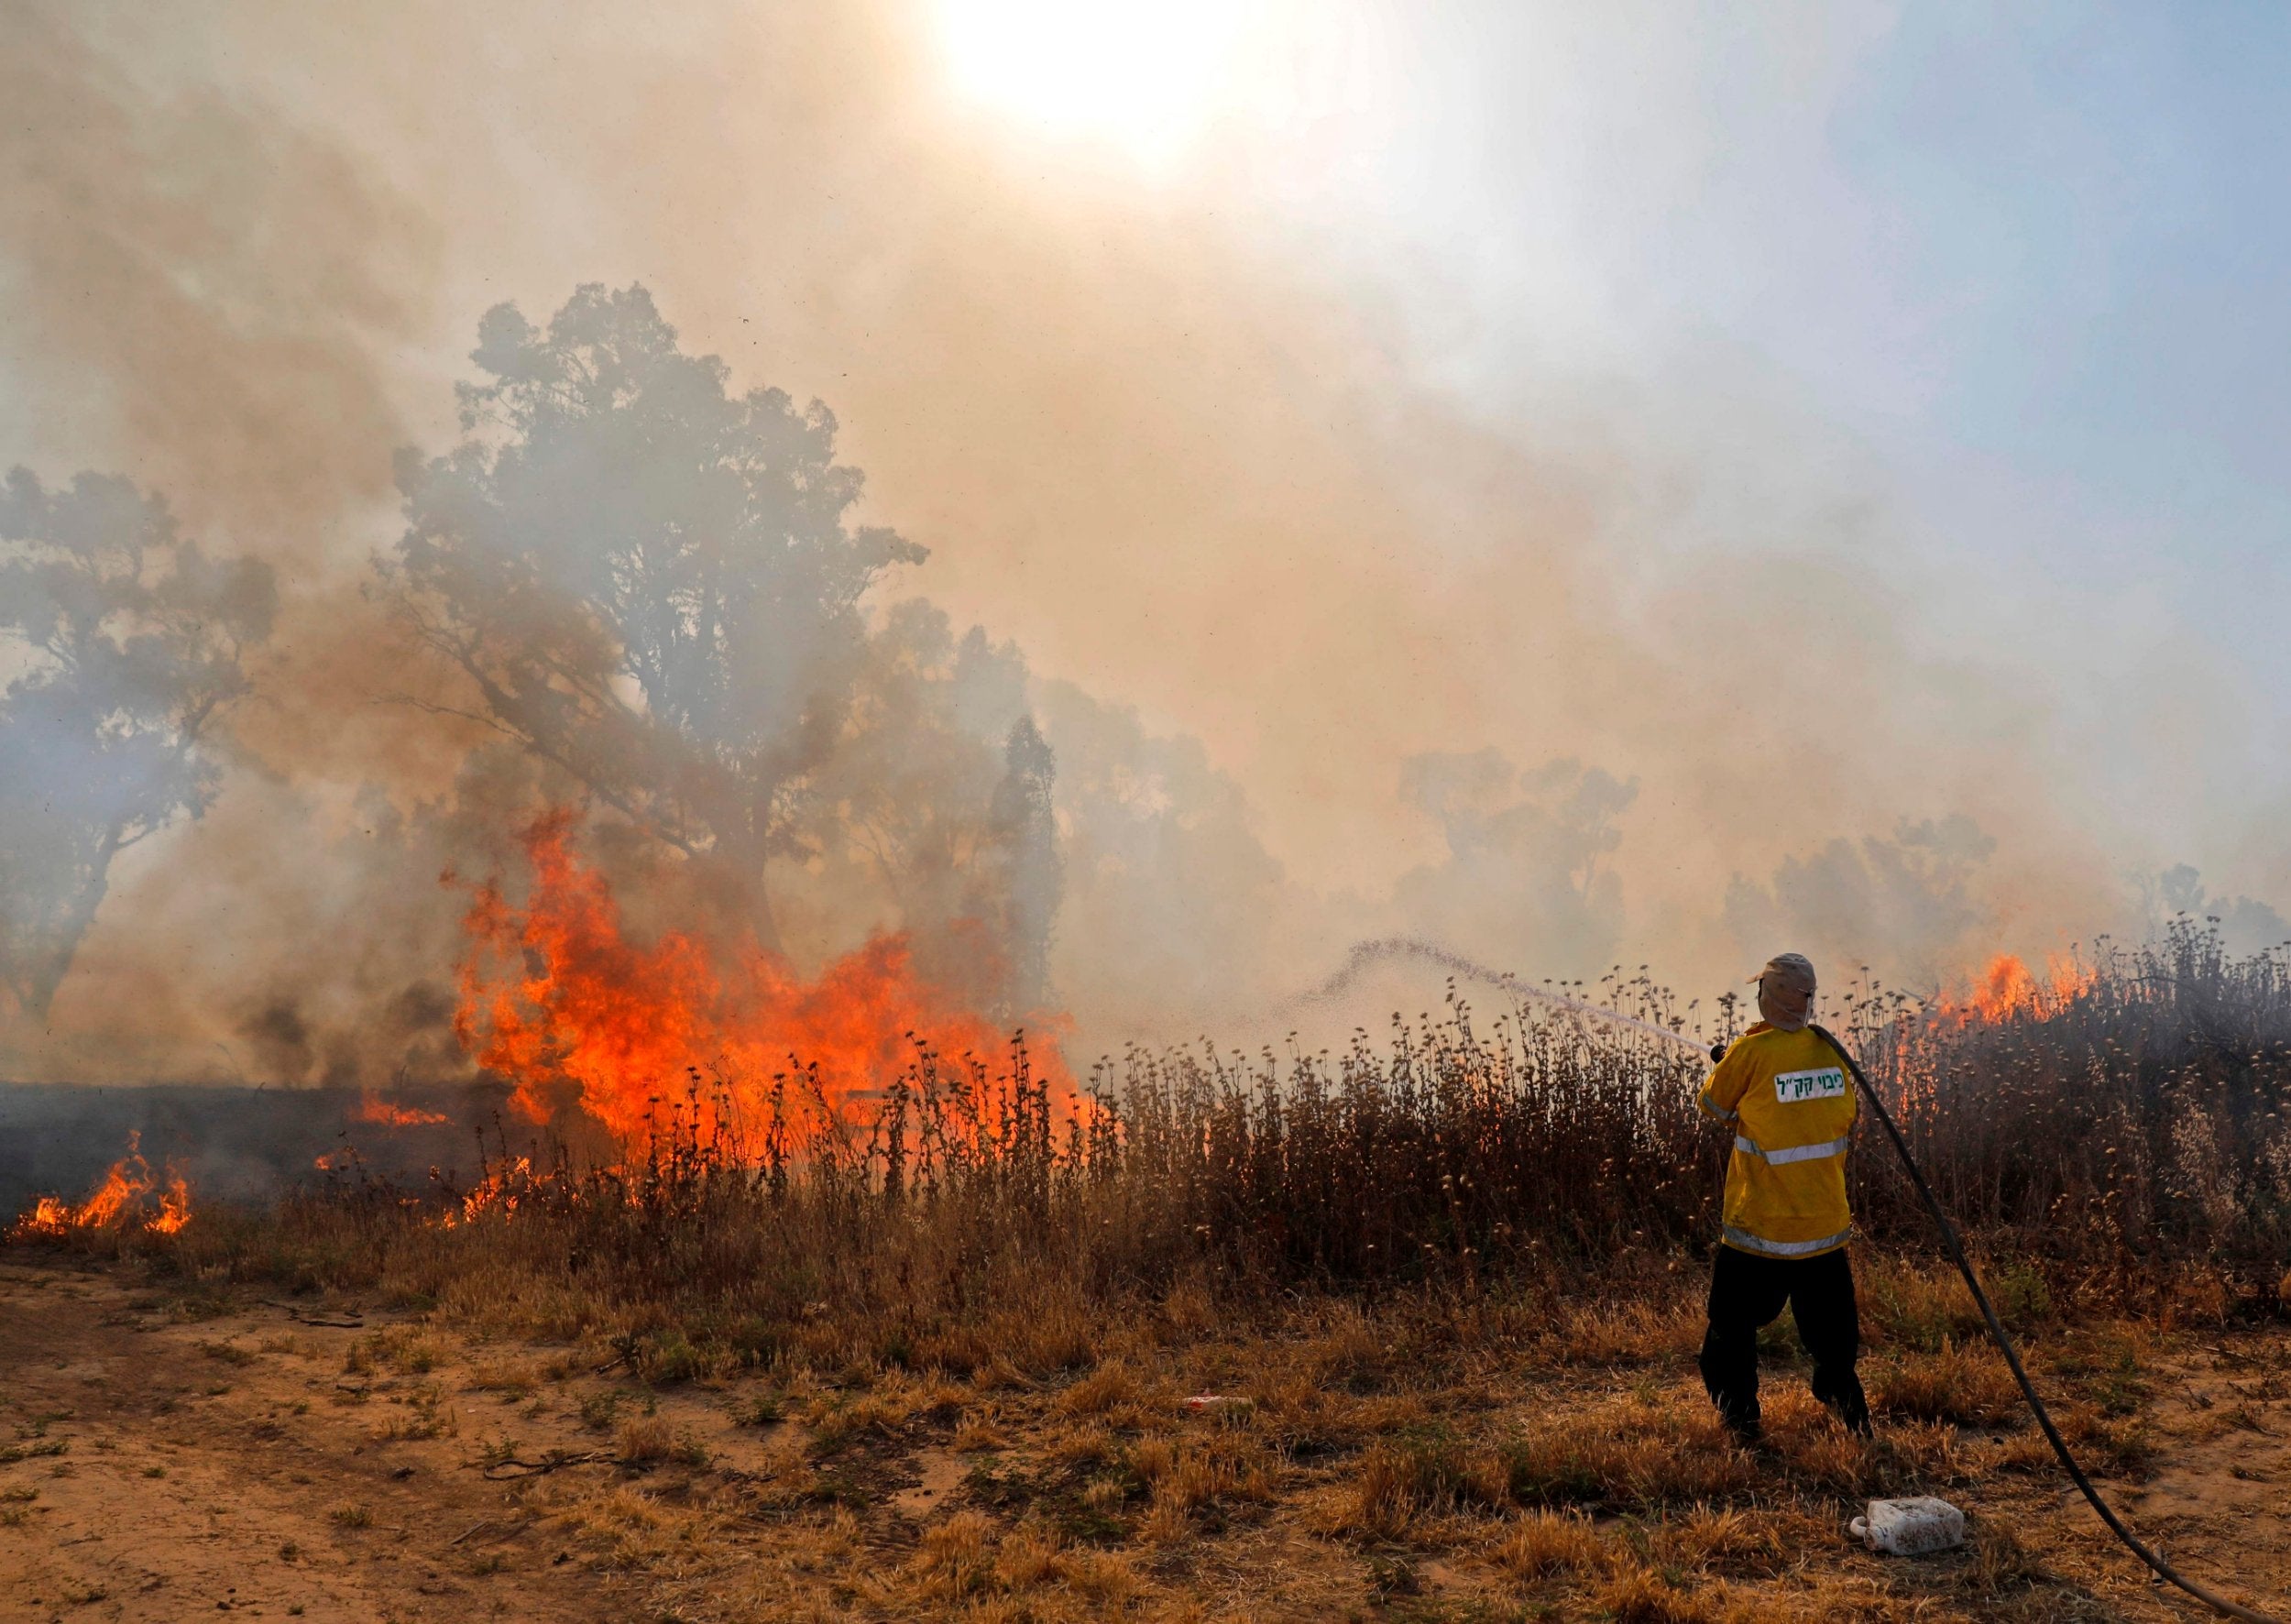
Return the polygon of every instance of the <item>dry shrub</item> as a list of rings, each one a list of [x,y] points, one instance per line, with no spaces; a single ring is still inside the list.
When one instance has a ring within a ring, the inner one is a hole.
[[[1081,1416],[1102,1416],[1119,1406],[1136,1402],[1140,1395],[1135,1374],[1124,1364],[1109,1362],[1080,1379],[1059,1395],[1058,1409],[1069,1414]]]
[[[813,1430],[815,1447],[825,1454],[847,1446],[854,1438],[869,1434],[887,1434],[898,1431],[925,1401],[922,1394],[910,1383],[894,1379],[854,1397],[832,1392],[817,1396],[807,1408],[806,1419]]]
[[[676,1446],[668,1421],[656,1414],[633,1417],[620,1424],[617,1437],[618,1454],[621,1461],[633,1465],[650,1465],[667,1459]]]
[[[1149,1488],[1151,1501],[1141,1534],[1149,1543],[1169,1543],[1189,1532],[1194,1516],[1207,1508],[1230,1504],[1270,1502],[1277,1493],[1263,1451],[1244,1435],[1211,1436],[1173,1445],[1168,1439],[1155,1437],[1140,1440],[1128,1454],[1131,1472]]]
[[[624,1484],[600,1492],[570,1491],[553,1506],[558,1521],[571,1531],[602,1544],[605,1564],[620,1568],[638,1569],[652,1567],[674,1554],[690,1555],[700,1533],[700,1519],[691,1510],[665,1505],[651,1495]]]
[[[395,1410],[368,1435],[378,1442],[420,1440],[458,1435],[458,1413],[442,1406],[442,1391],[433,1384],[427,1384],[403,1396],[403,1408]]]
[[[1704,1505],[1694,1507],[1662,1526],[1657,1546],[1678,1566],[1749,1576],[1769,1576],[1785,1570],[1812,1542],[1820,1541],[1827,1530],[1814,1518]]]
[[[973,1603],[959,1615],[964,1624],[1037,1624],[1036,1611],[1026,1601],[1006,1597],[990,1597]]]
[[[1325,1436],[1336,1418],[1351,1407],[1347,1399],[1325,1394],[1314,1371],[1289,1366],[1267,1374],[1255,1382],[1251,1410],[1259,1423],[1276,1434],[1293,1438],[1302,1430]]]
[[[1690,1356],[1700,1344],[1704,1327],[1699,1308],[1636,1299],[1620,1302],[1602,1302],[1564,1311],[1560,1328],[1545,1344],[1551,1355],[1563,1364],[1617,1367]]]
[[[1069,1554],[1064,1563],[1066,1585],[1084,1600],[1102,1609],[1118,1609],[1125,1606],[1142,1588],[1142,1580],[1127,1559],[1111,1553],[1084,1552]]]
[[[1865,1439],[1850,1432],[1803,1388],[1792,1384],[1770,1396],[1765,1405],[1766,1442],[1792,1476],[1803,1486],[1824,1493],[1851,1498],[1880,1491],[1912,1457],[1900,1447],[1904,1438],[1915,1439],[1918,1428],[1889,1429],[1885,1440]]]
[[[1970,1530],[1973,1561],[1961,1574],[1960,1582],[1991,1597],[2046,1582],[2051,1577],[2039,1560],[2022,1545],[2007,1523],[1981,1520]]]
[[[690,1382],[718,1383],[733,1373],[741,1363],[738,1352],[725,1342],[712,1338],[696,1344],[680,1326],[669,1325],[635,1337],[629,1347],[631,1366],[638,1377],[650,1385],[663,1386]]]
[[[1172,1467],[1154,1482],[1154,1498],[1156,1506],[1171,1506],[1181,1511],[1190,1511],[1212,1500],[1226,1484],[1227,1474],[1222,1465],[1196,1449],[1181,1452]]]
[[[499,1392],[507,1399],[513,1400],[530,1396],[542,1378],[539,1368],[531,1359],[496,1358],[477,1363],[466,1378],[464,1386],[473,1390]]]
[[[1860,1445],[1859,1478],[1847,1487],[1858,1487],[1877,1461],[1890,1456],[1891,1476],[1902,1477],[1903,1470],[1919,1481],[1935,1485],[1966,1482],[1972,1465],[1968,1451],[1976,1446],[1962,1439],[1955,1426],[1943,1422],[1924,1422],[1889,1427],[1883,1439],[1874,1445]]]
[[[1910,1353],[1879,1370],[1872,1396],[1874,1407],[1882,1413],[1924,1421],[1990,1426],[2020,1413],[2021,1391],[2001,1356],[1986,1344],[1962,1346],[1945,1334],[1935,1353]]]
[[[956,1430],[953,1440],[954,1449],[964,1452],[990,1451],[1007,1447],[1008,1439],[998,1428],[992,1415],[981,1413],[965,1414]]]
[[[1509,1498],[1505,1463],[1493,1451],[1463,1445],[1441,1433],[1380,1441],[1368,1450],[1357,1466],[1347,1501],[1343,1505],[1332,1530],[1368,1538],[1395,1538],[1406,1531],[1420,1517],[1502,1507]]]
[[[1096,1318],[1088,1305],[1072,1290],[1061,1290],[992,1319],[987,1329],[988,1341],[999,1355],[1025,1376],[1036,1379],[1091,1366],[1097,1360]]]
[[[1620,1570],[1597,1588],[1594,1604],[1618,1624],[1713,1624],[1724,1615],[1707,1602],[1672,1586],[1651,1570],[1637,1564]]]
[[[973,1371],[971,1379],[975,1388],[981,1392],[1021,1392],[1032,1390],[1036,1384],[1010,1360],[998,1353],[991,1356]]]
[[[1390,1330],[1379,1328],[1356,1306],[1346,1302],[1331,1309],[1328,1329],[1309,1345],[1306,1359],[1317,1385],[1338,1387],[1356,1395],[1382,1391],[1389,1385],[1397,1352]]]
[[[958,1376],[970,1377],[991,1363],[996,1352],[984,1327],[970,1322],[959,1322],[938,1328],[921,1337],[914,1344],[913,1355],[916,1367]]]
[[[985,1590],[993,1575],[994,1557],[990,1546],[993,1526],[982,1513],[964,1510],[924,1532],[919,1548],[910,1565],[926,1597],[941,1602],[958,1601]]]
[[[2187,1327],[2215,1329],[2227,1323],[2236,1305],[2225,1281],[2214,1273],[2183,1273],[2165,1282],[2154,1314],[2159,1330],[2170,1331]],[[2231,1227],[2239,1216],[2231,1210],[2223,1220],[2215,1220],[2219,1227]]]
[[[1585,1518],[1579,1514],[1537,1510],[1527,1513],[1511,1525],[1490,1554],[1496,1568],[1515,1578],[1532,1581],[1557,1575],[1602,1572],[1613,1556]]]
[[[995,1559],[993,1570],[996,1582],[1004,1591],[1018,1592],[1053,1583],[1064,1577],[1066,1566],[1056,1539],[1047,1533],[1033,1530],[1019,1530],[1003,1540]]]
[[[2057,1429],[2089,1473],[2096,1475],[2118,1475],[2143,1480],[2155,1463],[2154,1443],[2146,1428],[2136,1420],[2112,1420],[2089,1404],[2075,1403],[2050,1406]],[[2040,1459],[2048,1467],[2054,1459],[2046,1445]],[[2031,1459],[2039,1458],[2032,1449]]]
[[[1757,1476],[1753,1465],[1711,1418],[1661,1411],[1634,1423],[1616,1414],[1594,1412],[1569,1416],[1518,1438],[1503,1452],[1509,1492],[1521,1504],[1622,1509],[1653,1509],[1730,1498],[1748,1490]]]
[[[1062,1465],[1072,1467],[1098,1466],[1117,1458],[1121,1449],[1113,1432],[1104,1427],[1093,1424],[1062,1431],[1049,1440],[1045,1450],[1047,1457]]]
[[[1176,1545],[1189,1538],[1194,1531],[1190,1514],[1173,1502],[1158,1502],[1150,1507],[1145,1519],[1139,1523],[1136,1532],[1139,1542],[1148,1547],[1165,1547]]]
[[[345,1354],[345,1373],[367,1376],[380,1366],[406,1374],[425,1374],[434,1367],[440,1355],[438,1346],[415,1325],[393,1326],[356,1338]]]
[[[1176,1463],[1177,1450],[1174,1442],[1166,1436],[1150,1435],[1139,1438],[1129,1450],[1130,1469],[1148,1487],[1156,1486],[1167,1475]]]
[[[854,1358],[971,1374],[992,1389],[1090,1368],[1104,1353],[1094,1326],[1143,1302],[1156,1305],[1140,1333],[1165,1348],[1195,1345],[1299,1285],[1438,1299],[1452,1287],[1517,1281],[1540,1304],[1572,1276],[1662,1281],[1641,1266],[1708,1237],[1716,1140],[1691,1103],[1702,1061],[1691,1048],[1536,1006],[1479,1023],[1460,1006],[1336,1053],[1235,1059],[1211,1049],[1130,1053],[1101,1076],[1102,1107],[1070,1135],[1021,1048],[1003,1064],[918,1052],[872,1122],[827,1125],[791,1102],[717,1135],[725,1114],[703,1101],[610,1169],[500,1150],[481,1170],[495,1204],[448,1229],[434,1223],[453,1191],[400,1191],[371,1180],[285,1198],[269,1214],[192,1224],[167,1246],[184,1278],[424,1297],[466,1327],[590,1345],[618,1342],[648,1380],[711,1379],[734,1366],[834,1367]],[[2220,1167],[2271,1169],[2291,1037],[2291,953],[2230,959],[2199,927],[2106,955],[2083,977],[1986,1023],[1885,1002],[1844,1011],[1841,1023],[1880,1085],[1906,1102],[1923,1163],[1966,1227],[2010,1260],[1986,1271],[2009,1318],[2044,1312],[2044,1278],[2007,1249],[2102,1284],[2126,1255],[2213,1276],[2278,1274],[2291,1224],[2272,1173],[2228,1202],[2191,1188],[2176,1147],[2201,1143]],[[1400,1331],[1401,1316],[1332,1315],[1314,1355],[1327,1386],[1363,1394],[1406,1388],[1459,1326],[1433,1310]],[[1864,1256],[1864,1310],[1879,1344],[1931,1355],[1978,1333],[1961,1287],[1945,1273]],[[1668,1280],[1644,1300],[1576,1310],[1546,1345],[1567,1359],[1624,1366],[1683,1355],[1696,1326]],[[1857,1214],[1873,1237],[1926,1237],[1926,1221],[1898,1178],[1857,1178]],[[1659,987],[1618,977],[1595,995],[1662,1022],[1683,1016]],[[352,1367],[420,1370],[430,1354],[414,1336],[360,1344]],[[2228,1303],[2215,1285],[2160,1304],[2176,1318],[2217,1319]],[[1535,1314],[1474,1309],[1490,1335],[1532,1336]],[[1903,1414],[1941,1403],[1903,1377]]]
[[[1858,1304],[1866,1339],[1877,1347],[1899,1347],[1926,1353],[1937,1352],[1945,1341],[1961,1341],[1984,1335],[1984,1321],[1954,1267],[1935,1267],[1913,1259],[1858,1253],[1854,1260]]]
[[[1222,1317],[1222,1307],[1217,1297],[1198,1278],[1186,1278],[1174,1282],[1165,1293],[1160,1306],[1159,1327],[1167,1344],[1181,1346],[1195,1343],[1215,1331]]]

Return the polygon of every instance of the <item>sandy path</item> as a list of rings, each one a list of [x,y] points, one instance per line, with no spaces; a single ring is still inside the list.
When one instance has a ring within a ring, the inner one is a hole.
[[[177,1621],[222,1612],[332,1621],[466,1619],[510,1613],[533,1621],[615,1617],[598,1576],[556,1556],[508,1509],[508,1491],[466,1467],[467,1438],[375,1439],[410,1413],[370,1392],[359,1402],[341,1373],[351,1339],[388,1322],[369,1315],[361,1329],[301,1325],[277,1309],[191,1323],[170,1322],[131,1290],[103,1276],[52,1269],[0,1268],[0,1619]]]
[[[512,1616],[535,1622],[755,1616],[784,1603],[841,1617],[871,1582],[895,1584],[862,1610],[882,1617],[944,1617],[918,1576],[918,1545],[970,1509],[1003,1515],[984,1462],[1013,1481],[1055,1478],[1067,1442],[1094,1422],[1064,1414],[1058,1390],[957,1395],[1009,1439],[964,1443],[957,1420],[930,1416],[864,1432],[840,1454],[795,1421],[743,1425],[749,1386],[645,1392],[620,1371],[599,1376],[566,1351],[470,1343],[418,1316],[364,1310],[356,1325],[318,1325],[278,1304],[185,1320],[182,1290],[148,1291],[121,1276],[22,1255],[0,1264],[0,1621],[184,1620],[221,1613],[394,1624]],[[2154,1470],[2105,1487],[2140,1528],[2198,1576],[2267,1604],[2291,1598],[2291,1340],[2279,1330],[2180,1337],[2148,1350],[2137,1378]],[[1369,1586],[1377,1555],[1310,1533],[1301,1511],[1350,1480],[1354,1464],[1290,1470],[1279,1506],[1171,1545],[1124,1544],[1142,1595],[1043,1616],[1154,1617],[1179,1601],[1250,1617],[1451,1616],[1552,1594],[1507,1586],[1485,1561],[1488,1522],[1417,1553],[1414,1598],[1383,1606]],[[1859,1553],[1838,1531],[1763,1582],[1781,1601],[1886,1594],[1893,1616],[2194,1619],[2198,1610],[2151,1586],[2041,1459],[2033,1469],[1975,1468],[1952,1493],[1984,1528],[2011,1529],[2059,1586],[1969,1606],[1962,1581],[1978,1551],[1904,1565]],[[1558,1402],[1613,1403],[1657,1377],[1639,1371],[1531,1372],[1450,1412],[1497,1431],[1529,1426]],[[524,1480],[489,1481],[477,1464],[510,1438],[519,1460],[581,1463]],[[2030,1453],[2034,1437],[2023,1427],[2011,1444],[1967,1430],[1966,1449]],[[1674,1369],[1658,1381],[1680,1404],[1697,1402],[1690,1378]],[[657,1434],[651,1450],[630,1456],[633,1417]],[[1167,1435],[1209,1424],[1181,1412]]]

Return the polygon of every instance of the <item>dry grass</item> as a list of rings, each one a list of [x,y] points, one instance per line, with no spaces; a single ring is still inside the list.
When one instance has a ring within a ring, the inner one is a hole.
[[[2001,1356],[1986,1342],[1960,1346],[1945,1337],[1939,1349],[1932,1354],[1911,1353],[1880,1367],[1870,1387],[1873,1404],[1880,1412],[1911,1419],[1982,1426],[1997,1424],[2022,1413],[2022,1397]]]
[[[1130,1618],[1719,1619],[2146,1616],[2123,1601],[2142,1589],[2059,1504],[2056,1475],[2027,1470],[2019,1432],[1887,1415],[1875,1445],[1848,1437],[1805,1391],[1803,1371],[1770,1371],[1766,1447],[1745,1452],[1712,1422],[1687,1351],[1664,1331],[1626,1357],[1590,1364],[1557,1356],[1550,1303],[1515,1292],[1393,1294],[1372,1302],[1310,1297],[1190,1329],[1190,1290],[1175,1304],[1143,1297],[1091,1321],[1088,1368],[1013,1382],[785,1354],[721,1387],[653,1390],[628,1367],[537,1394],[550,1401],[515,1419],[520,1443],[455,1444],[416,1485],[457,1476],[451,1465],[564,1462],[532,1477],[500,1479],[499,1541],[447,1560],[472,1581],[555,1560],[610,1588],[613,1617],[695,1619]],[[2205,1419],[2173,1386],[2192,1340],[2064,1316],[2032,1350],[2080,1435],[2154,1428],[2153,1391],[2187,1437]],[[1927,1563],[1884,1563],[1848,1544],[1843,1524],[1868,1495],[1940,1491],[1976,1513],[1968,1551]],[[422,1340],[434,1355],[428,1377],[378,1377],[372,1410],[426,1388],[458,1395],[500,1375],[500,1344],[471,1342],[433,1310],[407,1335],[362,1348],[369,1363]],[[337,1535],[360,1553],[400,1548],[406,1491],[382,1487],[365,1526],[345,1519]],[[2218,1388],[2217,1411],[2245,1405],[2270,1430],[2291,1411],[2291,1380],[2272,1399],[2256,1373]],[[1661,1275],[1643,1284],[1650,1312],[1612,1322],[1665,1327],[1694,1300],[1697,1282]],[[1244,1402],[1189,1410],[1183,1399],[1207,1389]],[[767,1398],[780,1420],[762,1432],[743,1421]],[[438,1537],[460,1534],[478,1515],[464,1511]],[[2124,1394],[2133,1413],[2103,1413]]]
[[[920,1054],[871,1123],[830,1124],[796,1099],[765,1123],[732,1122],[701,1083],[622,1168],[499,1155],[486,1169],[494,1196],[471,1221],[442,1223],[433,1194],[345,1182],[254,1215],[213,1209],[175,1238],[139,1242],[153,1263],[206,1279],[363,1292],[434,1303],[458,1325],[607,1350],[652,1384],[719,1384],[775,1362],[934,1371],[1014,1391],[1097,1369],[1108,1313],[1154,1301],[1153,1341],[1195,1335],[1288,1289],[1329,1302],[1321,1342],[1326,1378],[1363,1396],[1394,1388],[1412,1351],[1360,1312],[1378,1292],[1428,1290],[1478,1300],[1507,1279],[1545,1289],[1535,1326],[1549,1357],[1604,1369],[1659,1366],[1691,1349],[1700,1331],[1691,1252],[1706,1242],[1726,1147],[1692,1110],[1693,1053],[1530,1010],[1485,1026],[1459,1002],[1443,1021],[1396,1027],[1388,1046],[1251,1064],[1207,1052],[1128,1056],[1065,1121],[1015,1050],[1006,1069]],[[2291,978],[2279,956],[2230,961],[2198,933],[2103,961],[2081,989],[1994,1025],[1968,1025],[1877,998],[1847,1013],[1948,1205],[1992,1245],[1988,1276],[2003,1313],[2020,1330],[2115,1303],[2170,1323],[2275,1311],[2291,1217]],[[1970,1354],[1982,1330],[1962,1287],[1925,1267],[1894,1267],[1881,1245],[1863,1271],[1864,1317],[1899,1414],[1980,1420],[2006,1402]],[[1849,1165],[1858,1213],[1873,1240],[1926,1238],[1903,1182],[1875,1143]],[[350,1369],[419,1376],[433,1355],[418,1334],[363,1341]],[[1665,995],[1639,983],[1602,994],[1668,1019]],[[532,1372],[507,1368],[484,1378],[504,1393],[531,1390]]]
[[[1856,1200],[1875,1237],[1856,1250],[1880,1441],[1850,1438],[1808,1397],[1784,1333],[1768,1364],[1768,1447],[1746,1453],[1715,1423],[1692,1371],[1722,1142],[1691,1115],[1691,1055],[1534,1015],[1482,1030],[1459,1004],[1445,1024],[1398,1028],[1388,1048],[1248,1065],[1206,1053],[1132,1058],[1069,1122],[1026,1076],[919,1058],[877,1121],[843,1131],[802,1117],[696,1131],[696,1108],[619,1168],[496,1159],[488,1172],[518,1199],[448,1225],[435,1204],[374,1184],[343,1185],[255,1213],[219,1209],[137,1255],[189,1295],[311,1288],[420,1312],[351,1341],[334,1397],[399,1443],[454,1437],[447,1390],[531,1401],[608,1481],[549,1476],[522,1502],[598,1568],[635,1575],[691,1616],[1059,1618],[1181,1609],[1213,1593],[1243,1617],[1435,1606],[1434,1590],[1626,1619],[1913,1615],[1931,1597],[1839,1564],[1843,1512],[1871,1493],[2044,1494],[2052,1468],[1960,1283],[1935,1264],[1883,1158],[1857,1155]],[[2220,961],[2194,936],[2112,964],[2074,996],[1990,1027],[1872,1004],[1858,1025],[1938,1185],[1990,1250],[1986,1273],[2077,1445],[2103,1474],[2137,1476],[2155,1459],[2149,1410],[2158,1348],[2180,1329],[2275,1313],[2291,1190],[2272,1185],[2291,1068],[2291,993],[2279,960]],[[1948,1608],[2083,1607],[2078,1557],[1983,1526],[1973,1554],[1934,1592]],[[1215,1587],[1275,1550],[1315,1575],[1309,1596]],[[929,1459],[957,1462],[924,1509],[893,1510]],[[691,1406],[749,1424],[739,1443],[696,1442]],[[271,1363],[218,1339],[209,1374]],[[454,1365],[463,1336],[494,1341]]]
[[[1495,1567],[1513,1578],[1529,1581],[1596,1574],[1606,1571],[1617,1559],[1617,1553],[1598,1537],[1588,1519],[1579,1514],[1531,1510],[1508,1527],[1490,1554]]]

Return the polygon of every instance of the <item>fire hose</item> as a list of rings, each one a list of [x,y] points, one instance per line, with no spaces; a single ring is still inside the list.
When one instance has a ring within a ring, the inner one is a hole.
[[[1809,1027],[1839,1055],[1883,1127],[1984,1320],[1990,1334],[2005,1359],[2029,1407],[2058,1460],[2093,1510],[2120,1542],[2159,1577],[2221,1614],[2257,1624],[2277,1624],[2269,1615],[2225,1599],[2180,1574],[2130,1530],[2100,1495],[2065,1442],[2022,1363],[2014,1344],[1977,1278],[1955,1228],[1927,1182],[1894,1120],[1856,1059],[1827,1029],[1817,1024]],[[1724,1055],[1722,1046],[1712,1050],[1714,1061]]]
[[[2025,1370],[2015,1347],[1973,1270],[1956,1229],[1932,1191],[1891,1115],[1853,1056],[1829,1030],[1815,1023],[1809,1027],[1838,1054],[1883,1127],[1983,1317],[1988,1331],[2007,1363],[2026,1402],[2061,1465],[2102,1522],[2155,1575],[2225,1616],[2262,1624],[2280,1624],[2271,1616],[2220,1597],[2181,1574],[2131,1531],[2103,1499],[2066,1444]],[[1671,1029],[1551,991],[1526,985],[1511,974],[1493,970],[1434,944],[1406,938],[1356,943],[1343,969],[1304,999],[1326,999],[1343,992],[1362,970],[1383,958],[1416,957],[1506,991],[1697,1048],[1696,1041]],[[1709,1050],[1714,1063],[1724,1058],[1725,1045]]]

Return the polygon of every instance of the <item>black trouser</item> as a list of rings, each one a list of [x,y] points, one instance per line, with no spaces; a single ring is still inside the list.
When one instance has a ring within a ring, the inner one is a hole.
[[[1706,1388],[1727,1424],[1740,1430],[1754,1428],[1759,1420],[1756,1336],[1760,1328],[1776,1319],[1786,1303],[1792,1308],[1799,1336],[1813,1362],[1812,1391],[1853,1431],[1868,1430],[1868,1406],[1855,1369],[1859,1345],[1855,1287],[1845,1247],[1803,1259],[1770,1258],[1720,1245],[1715,1261],[1708,1304],[1709,1324],[1698,1361]]]

